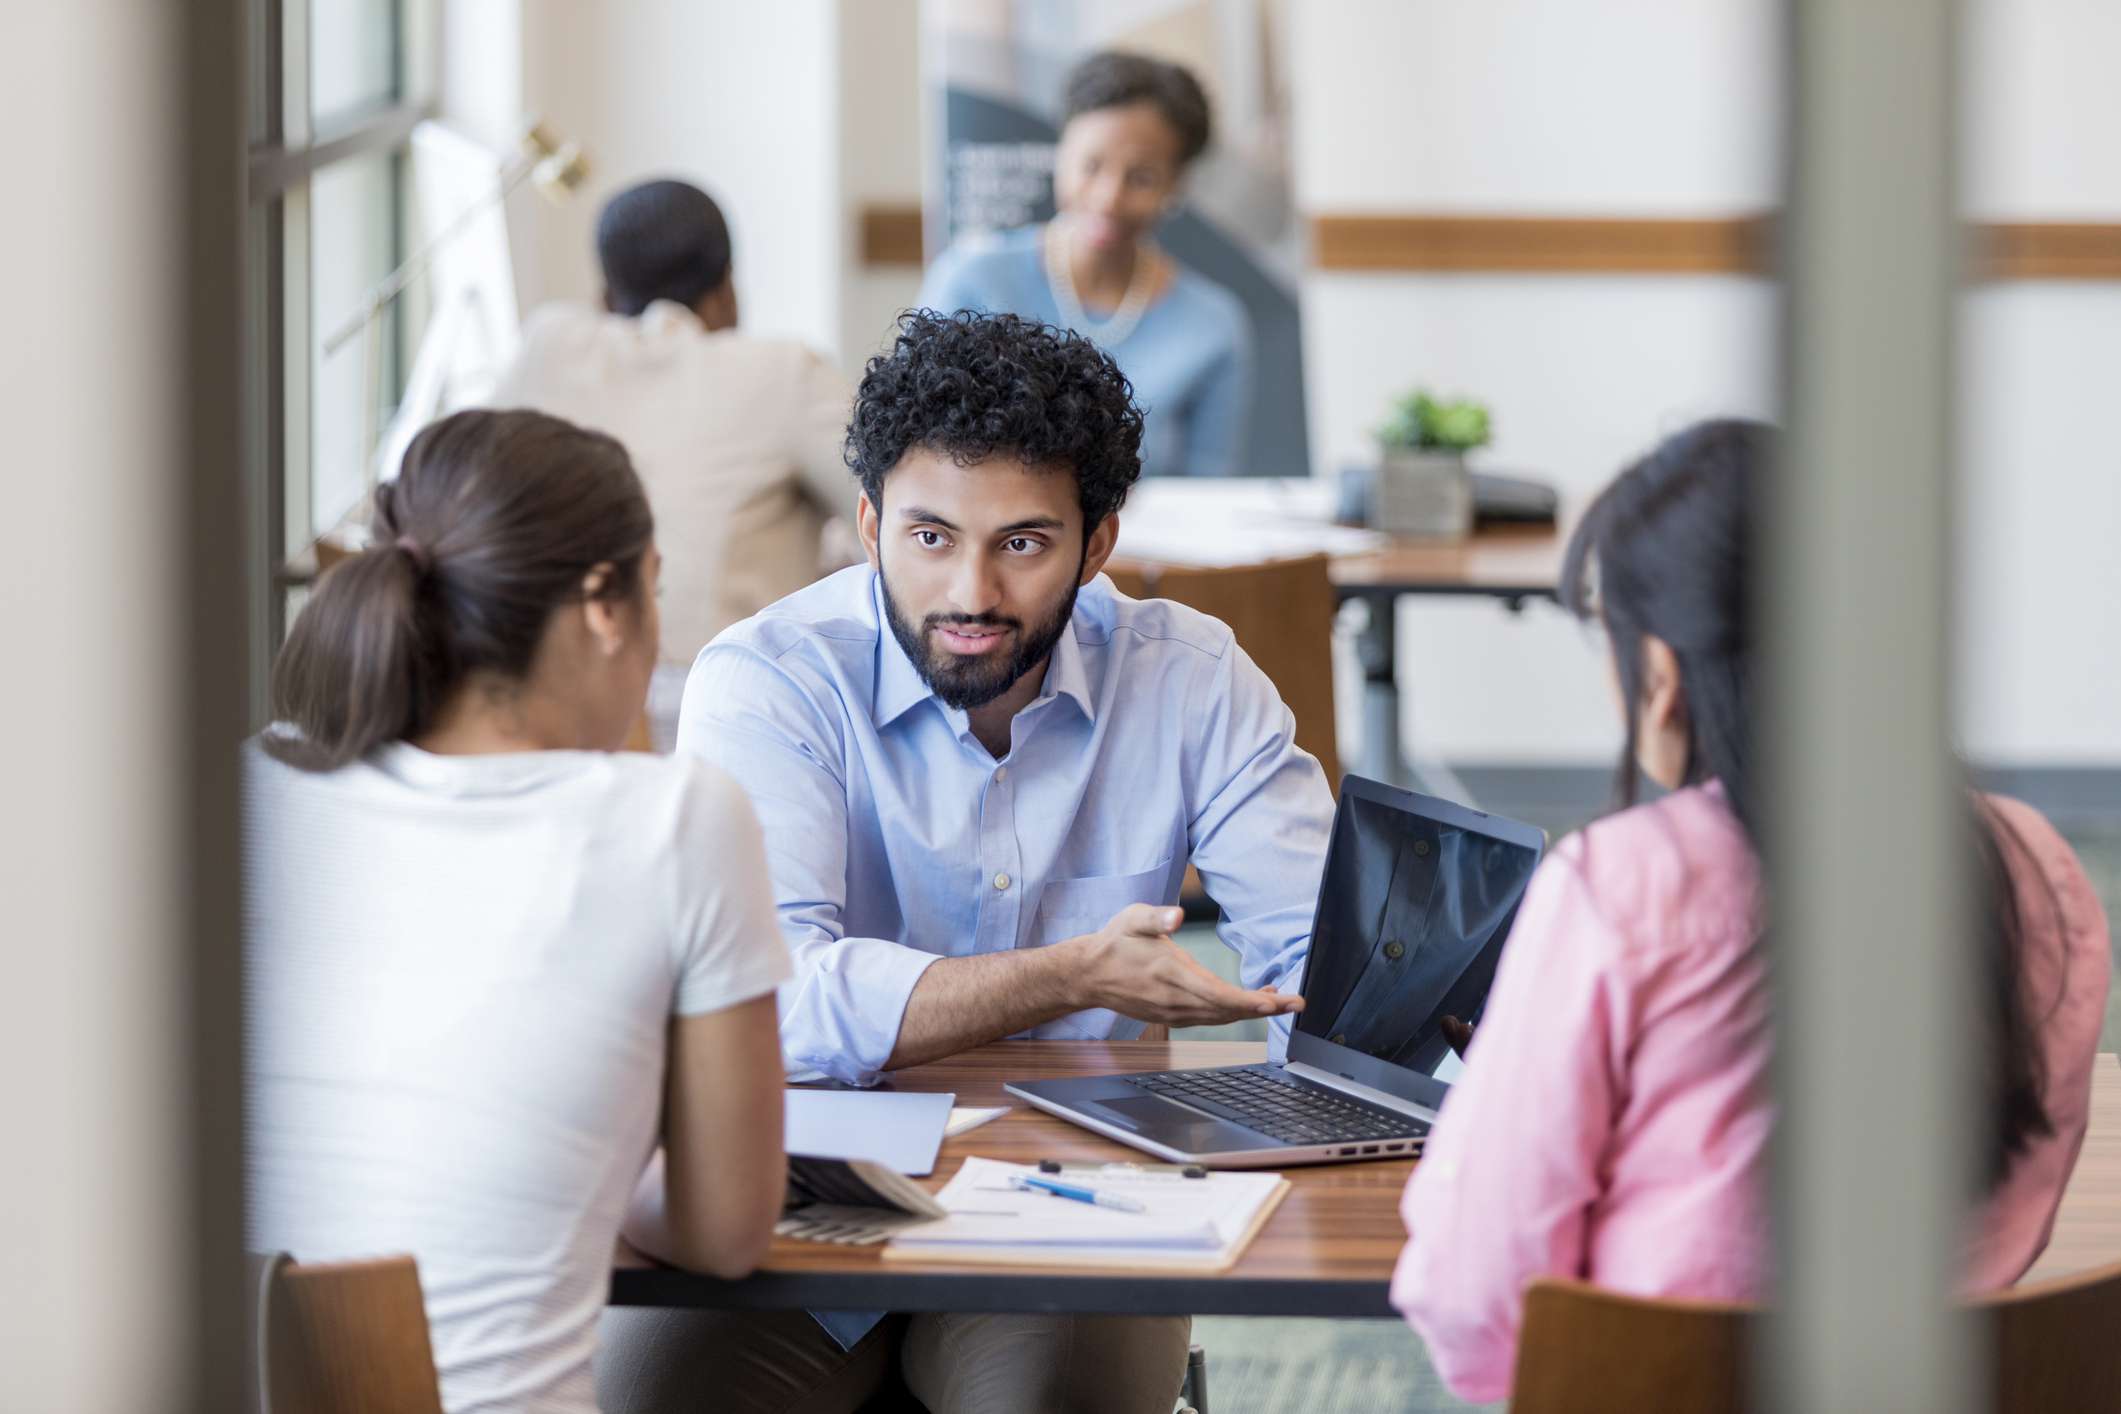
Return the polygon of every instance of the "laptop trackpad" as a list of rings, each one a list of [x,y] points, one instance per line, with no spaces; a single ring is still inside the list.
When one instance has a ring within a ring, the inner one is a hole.
[[[1106,1112],[1124,1127],[1173,1148],[1189,1151],[1213,1151],[1226,1148],[1234,1129],[1222,1121],[1158,1097],[1147,1095],[1096,1101],[1095,1107]]]

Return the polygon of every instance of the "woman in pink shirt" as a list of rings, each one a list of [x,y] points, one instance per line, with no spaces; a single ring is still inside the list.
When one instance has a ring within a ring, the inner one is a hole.
[[[1509,1394],[1527,1283],[1554,1274],[1644,1296],[1750,1301],[1765,1294],[1770,1254],[1766,1167],[1771,1126],[1769,982],[1751,770],[1754,670],[1747,609],[1753,497],[1771,462],[1773,432],[1760,424],[1720,420],[1683,430],[1625,472],[1591,505],[1568,550],[1562,593],[1573,613],[1603,622],[1628,720],[1621,795],[1631,802],[1639,772],[1672,793],[1623,810],[1559,844],[1530,883],[1461,1081],[1453,1088],[1402,1203],[1410,1238],[1397,1267],[1391,1299],[1426,1340],[1441,1376],[1460,1396],[1486,1402]],[[2041,1252],[2086,1129],[2091,1067],[2108,989],[2109,941],[2103,910],[2070,848],[2038,813],[2015,800],[1976,800],[1985,901],[1979,948],[1996,1003],[1983,1037],[1992,1126],[1985,1152],[1987,1196],[1967,1240],[1964,1270],[1971,1291],[2014,1283]]]

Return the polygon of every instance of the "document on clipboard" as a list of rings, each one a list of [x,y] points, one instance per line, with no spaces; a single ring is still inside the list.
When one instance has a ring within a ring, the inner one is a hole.
[[[1182,1177],[1177,1170],[1116,1166],[1082,1180],[1097,1191],[1129,1202],[1124,1210],[1017,1188],[1015,1181],[1040,1178],[1039,1169],[971,1156],[936,1196],[947,1216],[894,1234],[884,1252],[885,1260],[1216,1272],[1232,1267],[1292,1185],[1279,1174],[1253,1171],[1215,1171],[1196,1178]]]

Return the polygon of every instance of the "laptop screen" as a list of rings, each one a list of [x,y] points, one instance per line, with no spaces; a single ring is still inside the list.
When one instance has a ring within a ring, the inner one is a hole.
[[[1471,1024],[1479,1017],[1507,931],[1542,851],[1533,844],[1513,841],[1451,820],[1484,818],[1452,806],[1437,810],[1438,819],[1402,804],[1347,790],[1339,804],[1310,949],[1298,1030],[1394,1065],[1432,1076],[1452,1053],[1439,1023],[1448,1014]],[[1422,798],[1389,791],[1412,804]]]

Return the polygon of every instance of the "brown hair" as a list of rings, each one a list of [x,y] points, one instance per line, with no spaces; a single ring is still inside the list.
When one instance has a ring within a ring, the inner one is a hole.
[[[439,707],[474,673],[519,680],[525,677],[553,612],[582,599],[584,578],[600,563],[613,566],[596,597],[621,600],[634,596],[654,528],[646,497],[623,446],[607,436],[531,411],[465,411],[431,424],[408,447],[398,477],[375,491],[371,546],[324,574],[278,655],[272,677],[273,714],[287,729],[267,733],[264,746],[275,758],[309,771],[335,770],[385,743],[417,735],[431,724]]]

